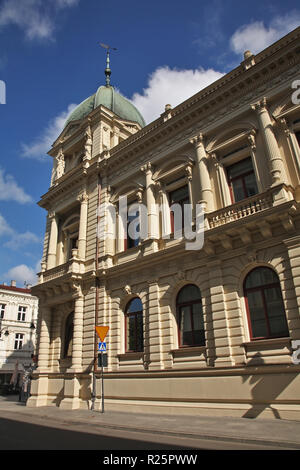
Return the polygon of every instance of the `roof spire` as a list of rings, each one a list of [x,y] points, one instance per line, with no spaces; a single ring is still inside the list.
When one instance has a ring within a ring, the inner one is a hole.
[[[101,47],[105,48],[106,50],[107,57],[106,58],[106,67],[105,71],[106,81],[106,85],[107,87],[110,86],[110,78],[111,74],[110,63],[110,50],[117,50],[117,49],[105,44],[101,43],[100,42]]]

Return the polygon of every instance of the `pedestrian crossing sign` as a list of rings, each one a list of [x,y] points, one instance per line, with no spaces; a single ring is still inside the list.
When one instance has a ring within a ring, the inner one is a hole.
[[[98,345],[98,351],[102,351],[105,352],[106,350],[106,342],[99,342]]]

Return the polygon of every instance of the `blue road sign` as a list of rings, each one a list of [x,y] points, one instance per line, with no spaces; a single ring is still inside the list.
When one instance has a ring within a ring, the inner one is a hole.
[[[106,351],[106,342],[99,342],[98,345],[98,351],[104,351],[102,352]]]

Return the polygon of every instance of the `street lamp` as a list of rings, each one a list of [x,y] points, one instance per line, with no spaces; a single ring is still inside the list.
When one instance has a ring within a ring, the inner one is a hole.
[[[5,328],[7,327],[1,328],[2,324],[2,319],[0,319],[0,337],[1,339],[2,332],[6,329],[5,333],[3,334],[7,337],[9,335],[9,331]]]

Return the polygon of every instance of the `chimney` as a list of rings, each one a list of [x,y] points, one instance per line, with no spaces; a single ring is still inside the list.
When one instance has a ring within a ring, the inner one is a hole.
[[[16,281],[15,280],[11,280],[11,287],[16,287]]]

